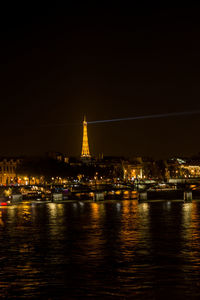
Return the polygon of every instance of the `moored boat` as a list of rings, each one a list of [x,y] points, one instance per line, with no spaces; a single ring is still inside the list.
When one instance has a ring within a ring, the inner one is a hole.
[[[0,196],[0,206],[6,206],[11,205],[11,199],[8,197],[4,196]]]

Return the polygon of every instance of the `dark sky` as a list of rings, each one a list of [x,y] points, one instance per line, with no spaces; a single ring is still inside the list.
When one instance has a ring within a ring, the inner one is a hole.
[[[200,26],[199,21],[200,5],[177,7],[160,7],[144,3],[133,7],[119,7],[115,9],[103,7],[99,8],[75,7],[9,7],[1,8],[0,32],[1,36],[0,55],[1,142],[0,155],[41,154],[50,150],[60,151],[70,155],[79,155],[81,150],[82,129],[80,124],[85,113],[88,121],[183,111],[200,110]],[[91,152],[94,156],[102,152],[106,155],[120,155],[131,156],[140,155],[162,157],[177,155],[190,155],[200,152],[200,115],[165,118],[90,125],[88,129]],[[57,127],[56,124],[65,124]]]

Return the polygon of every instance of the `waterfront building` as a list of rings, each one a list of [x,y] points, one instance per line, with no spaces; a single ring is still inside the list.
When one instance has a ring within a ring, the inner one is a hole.
[[[11,158],[10,159],[6,158],[4,158],[0,160],[0,185],[3,185],[14,184],[17,182],[17,178],[16,169],[20,161],[19,159],[15,159]]]
[[[143,168],[142,159],[140,158],[135,158],[134,160],[130,161],[123,161],[123,168],[124,176],[124,180],[127,181],[138,179],[142,179],[143,177]]]
[[[185,164],[181,164],[180,167],[180,175],[183,177],[187,178],[190,177],[188,178],[200,177],[200,162],[198,161],[191,161],[193,160],[186,162]]]
[[[168,168],[170,176],[169,176],[171,183],[173,179],[174,180],[185,180],[183,181],[188,180],[190,181],[193,178],[200,178],[200,159],[193,159],[183,158],[185,159],[179,158],[174,158],[168,161]]]
[[[88,137],[87,126],[87,122],[85,117],[84,116],[83,127],[83,139],[82,144],[81,159],[85,160],[87,160],[85,161],[90,160],[91,157],[89,149]]]

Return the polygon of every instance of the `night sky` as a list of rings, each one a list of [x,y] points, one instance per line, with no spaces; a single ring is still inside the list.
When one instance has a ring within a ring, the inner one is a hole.
[[[160,7],[143,4],[133,7],[124,7],[116,9],[100,8],[73,7],[2,7],[1,11],[0,32],[1,36],[0,61],[1,137],[0,155],[38,155],[52,150],[63,152],[70,156],[79,156],[81,151],[82,130],[81,123],[85,114],[88,121],[184,111],[200,110],[200,26],[199,22],[200,4],[181,7]],[[88,127],[91,154],[96,155],[103,153],[107,155],[142,156],[164,157],[178,155],[191,155],[200,152],[200,114],[195,115],[119,122],[116,123],[92,124]]]

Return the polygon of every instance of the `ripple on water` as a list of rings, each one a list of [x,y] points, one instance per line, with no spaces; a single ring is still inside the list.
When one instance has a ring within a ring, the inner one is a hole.
[[[164,202],[143,203],[139,204],[134,200],[117,201],[96,203],[88,202],[58,204],[52,203],[36,205],[29,203],[1,209],[0,228],[0,298],[23,299],[75,299],[81,298],[86,299],[142,299],[169,299],[169,297],[179,299],[196,299],[200,297],[200,202],[195,202],[187,204],[172,201],[169,206]]]

